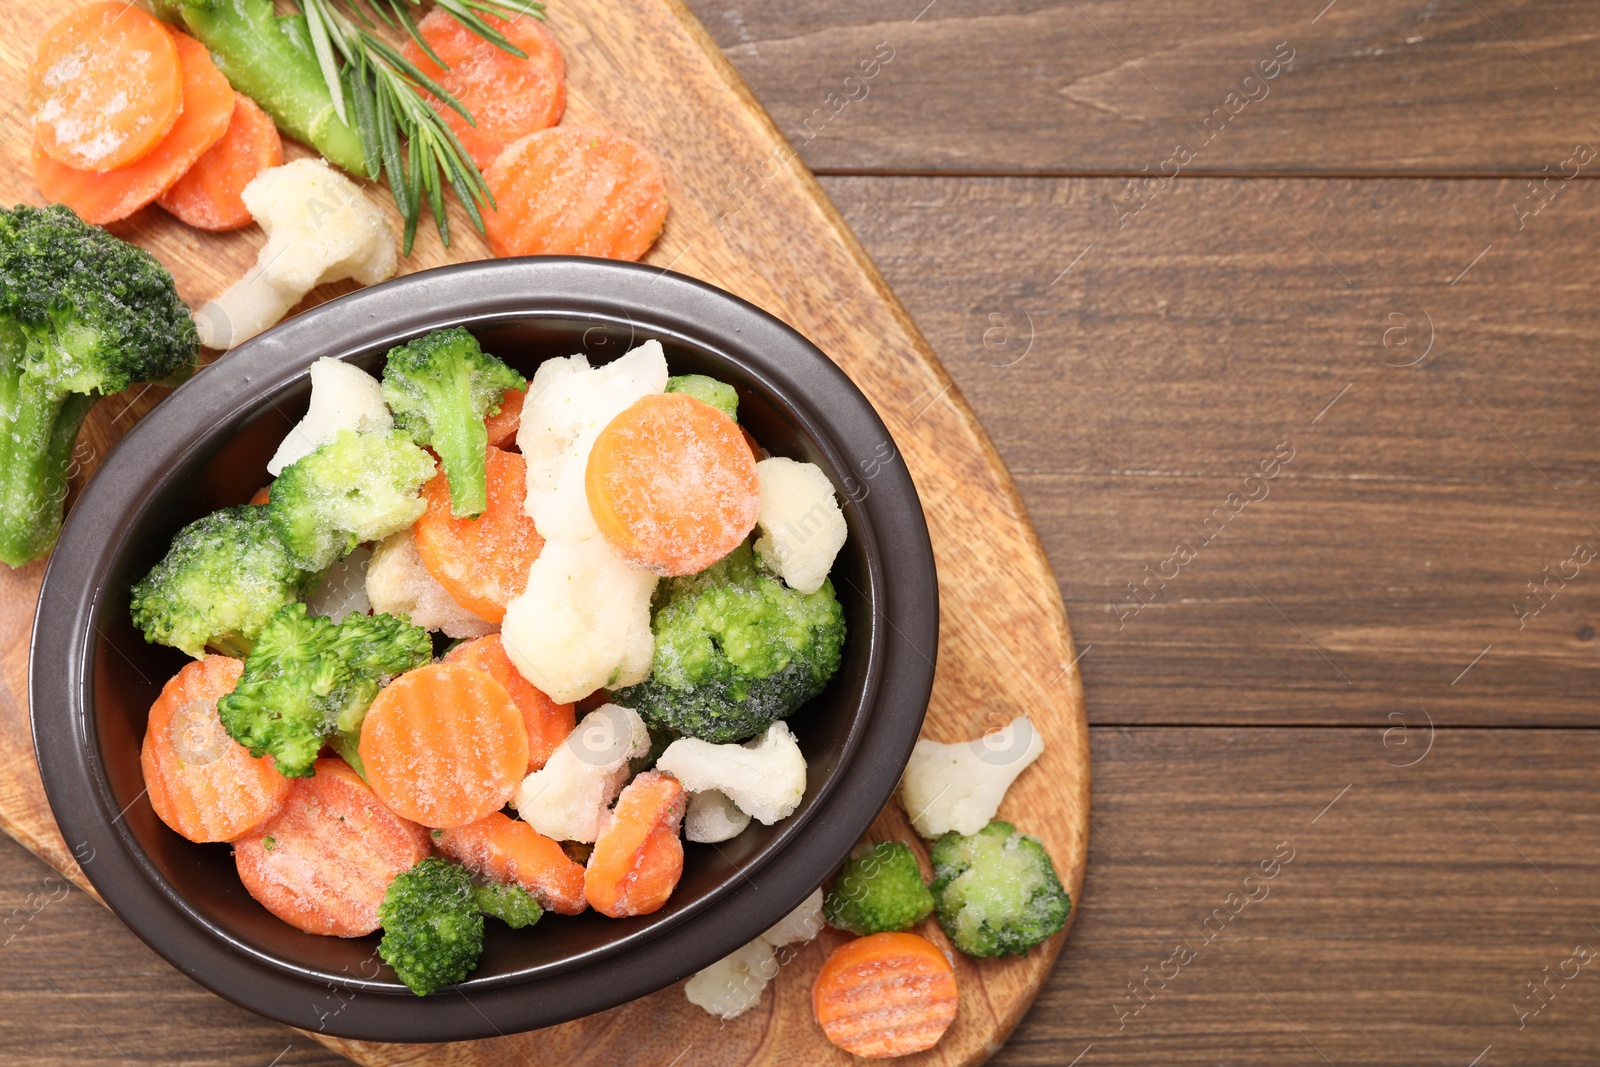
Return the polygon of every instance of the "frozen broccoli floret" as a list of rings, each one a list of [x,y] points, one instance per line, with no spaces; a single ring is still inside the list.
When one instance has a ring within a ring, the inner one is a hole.
[[[819,693],[839,667],[845,632],[844,613],[827,581],[813,594],[801,594],[759,571],[747,543],[702,573],[663,581],[657,591],[652,623],[655,640],[651,674],[641,683],[616,691],[616,702],[634,708],[649,722],[713,743],[738,742],[757,735]]]
[[[463,867],[435,856],[422,860],[391,883],[377,911],[383,931],[378,954],[416,995],[423,996],[465,979],[476,968],[484,943],[484,921],[469,873]]]
[[[959,950],[971,957],[989,957],[1023,954],[1063,928],[1071,911],[1071,901],[1039,839],[1018,833],[1011,824],[997,819],[972,836],[948,833],[932,846],[931,855],[935,878],[931,886],[939,924]]]
[[[881,841],[857,852],[842,869],[824,903],[824,912],[829,925],[863,936],[878,933],[904,931],[926,918],[934,909],[933,896],[924,882],[915,856],[907,844],[897,841]]]
[[[285,468],[273,486],[267,507],[273,525],[298,567],[321,571],[361,543],[378,540],[411,525],[426,508],[419,489],[436,473],[434,459],[401,434],[360,433],[346,429],[306,456]]]
[[[440,457],[450,490],[452,514],[456,517],[477,517],[487,506],[485,460],[487,445],[486,416],[497,413],[506,390],[527,388],[527,379],[494,356],[484,353],[471,333],[460,326],[431,332],[389,351],[382,383],[383,395],[400,429],[419,445],[431,447]]]
[[[473,887],[473,900],[482,913],[495,917],[514,929],[520,929],[533,924],[541,918],[543,910],[535,897],[524,889],[517,885],[498,883]]]
[[[134,623],[149,642],[174,646],[194,657],[202,657],[208,645],[224,654],[241,657],[247,654],[270,617],[283,605],[295,603],[315,585],[319,576],[296,567],[268,519],[265,506],[243,505],[209,514],[179,530],[167,554],[132,588],[131,611]]]
[[[691,374],[669,377],[664,391],[671,393],[682,393],[704,402],[737,420],[738,395],[734,387],[706,375]]]

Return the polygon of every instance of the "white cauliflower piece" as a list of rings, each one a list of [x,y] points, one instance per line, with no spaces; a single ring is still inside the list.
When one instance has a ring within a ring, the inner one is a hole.
[[[394,276],[398,260],[396,242],[380,210],[355,183],[320,159],[305,158],[262,171],[242,191],[243,202],[268,236],[254,266],[220,296],[194,312],[201,343],[211,348],[232,348],[276,323],[316,285],[349,278],[367,286]]]
[[[392,415],[384,402],[379,381],[359,368],[337,359],[323,358],[313,363],[310,369],[312,389],[307,414],[287,435],[267,465],[268,472],[276,478],[285,468],[332,439],[342,428],[363,432],[388,433],[394,426]]]
[[[726,1020],[733,1019],[760,1002],[766,985],[777,972],[778,964],[772,946],[759,938],[698,972],[685,982],[684,991],[687,999],[710,1014]]]
[[[760,534],[753,548],[763,564],[799,593],[811,594],[821,588],[847,535],[846,523],[827,475],[816,465],[776,456],[757,463],[760,497],[758,527]]]
[[[640,682],[649,674],[655,642],[650,624],[650,600],[659,577],[622,559],[599,537],[581,541],[563,538],[549,539],[531,566],[525,590],[508,604],[501,628],[507,654],[522,675],[557,702],[572,702],[598,689],[619,687]]]
[[[970,741],[944,744],[924,739],[917,741],[901,781],[900,800],[918,834],[933,839],[952,830],[963,835],[975,834],[994,818],[1011,783],[1044,751],[1044,740],[1026,716],[1019,716],[1002,728]]]
[[[336,623],[349,614],[369,614],[373,608],[366,591],[366,572],[373,555],[372,550],[365,546],[360,546],[343,559],[334,563],[324,575],[316,590],[306,601],[308,614],[324,616]]]
[[[784,722],[777,721],[759,738],[743,744],[714,744],[694,738],[683,738],[673,742],[657,761],[656,768],[675,776],[685,788],[695,793],[713,789],[721,791],[741,810],[764,825],[771,825],[793,813],[806,792],[806,763],[794,737]]]
[[[476,638],[495,632],[497,626],[458,604],[424,565],[409,528],[392,535],[378,544],[366,569],[365,592],[372,608],[378,612],[409,617],[413,624],[428,630],[439,630],[453,638]]]
[[[825,924],[823,911],[824,895],[820,886],[783,919],[761,935],[761,939],[775,948],[798,942],[808,942],[815,938]]]
[[[540,833],[557,841],[595,842],[608,816],[610,807],[629,776],[629,761],[645,755],[650,751],[649,733],[641,717],[633,710],[607,703],[586,715],[541,769],[526,776],[512,800],[522,818]]]
[[[663,393],[669,375],[660,342],[649,340],[608,365],[591,369],[584,354],[544,361],[538,368],[527,390],[517,440],[527,466],[525,509],[544,538],[593,539],[600,533],[589,508],[585,476],[590,451],[597,436],[618,414],[646,395]]]
[[[723,792],[714,789],[690,793],[684,824],[685,836],[690,842],[707,843],[719,843],[731,839],[744,831],[751,821],[750,816],[741,811]]]

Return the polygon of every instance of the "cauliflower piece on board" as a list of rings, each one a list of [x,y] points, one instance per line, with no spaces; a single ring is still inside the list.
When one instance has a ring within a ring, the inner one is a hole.
[[[257,263],[219,297],[199,307],[194,316],[202,345],[225,349],[237,346],[277,322],[316,285],[349,278],[368,286],[394,276],[398,260],[397,245],[380,209],[348,178],[318,158],[304,158],[262,171],[241,191],[244,204],[269,237],[258,255]]]
[[[823,913],[824,895],[820,886],[778,923],[761,935],[761,939],[776,948],[792,943],[807,942],[815,938],[826,923]]]
[[[311,596],[306,601],[308,614],[326,617],[337,624],[348,614],[369,614],[373,609],[366,591],[366,572],[372,557],[372,550],[365,546],[360,546],[330,567]]]
[[[743,812],[721,791],[715,789],[690,793],[684,824],[685,836],[688,841],[702,843],[719,843],[731,839],[744,831],[750,823],[750,816]]]
[[[512,800],[523,820],[544,836],[560,841],[595,842],[609,815],[609,809],[629,775],[629,761],[646,755],[650,749],[649,733],[642,719],[633,710],[606,703],[585,716],[542,768],[526,776]]]
[[[495,632],[497,626],[458,604],[424,565],[409,528],[390,536],[378,544],[366,569],[365,590],[371,606],[378,612],[408,617],[413,624],[428,630],[439,630],[453,638],[476,638]]]
[[[760,493],[759,536],[753,547],[764,566],[798,592],[809,594],[820,589],[848,535],[845,520],[835,497],[833,486],[823,471],[815,465],[777,456],[756,464]]]
[[[670,744],[655,764],[657,769],[671,774],[693,793],[713,789],[723,792],[740,810],[767,826],[791,815],[803,797],[806,786],[806,764],[795,739],[783,721],[774,722],[762,736],[744,744],[715,744],[692,738],[682,738]]]
[[[779,968],[772,945],[758,938],[698,972],[685,982],[684,991],[687,999],[710,1014],[726,1020],[732,1019],[759,1003],[768,983]]]
[[[970,741],[944,744],[924,739],[917,741],[901,781],[900,800],[918,834],[932,839],[952,830],[965,836],[977,833],[993,819],[1011,783],[1044,751],[1044,740],[1026,716],[1019,716],[1002,728]]]
[[[323,358],[313,363],[310,369],[312,392],[306,416],[289,432],[267,465],[268,473],[275,477],[286,467],[332,439],[342,428],[365,432],[388,433],[394,426],[393,418],[383,399],[380,381],[358,368],[339,359]]]

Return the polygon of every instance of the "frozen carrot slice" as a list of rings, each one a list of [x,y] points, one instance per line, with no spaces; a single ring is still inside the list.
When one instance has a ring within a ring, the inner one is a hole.
[[[474,822],[505,806],[526,772],[529,745],[522,716],[505,687],[485,671],[455,663],[435,663],[407,672],[384,688],[372,704],[362,725],[358,750],[373,792],[392,810],[427,827],[450,828]]]
[[[600,129],[555,126],[514,141],[483,173],[497,204],[497,210],[483,212],[490,248],[499,256],[566,254],[633,260],[641,258],[660,234],[668,210],[661,165],[653,154],[627,136]]]
[[[525,389],[508,389],[504,395],[498,412],[485,420],[489,446],[504,448],[514,444],[520,424],[521,415],[526,395]]]
[[[90,171],[103,171],[130,163],[155,147],[173,127],[181,112],[183,79],[177,50],[167,29],[147,12],[121,1],[91,4],[73,11],[46,32],[29,73],[27,97],[39,149],[63,166]]]
[[[268,503],[270,499],[270,484],[261,487],[253,494],[248,503],[254,505],[263,505]]]
[[[599,433],[588,459],[585,490],[592,514],[606,540],[622,557],[665,576],[698,573],[737,547],[754,528],[761,508],[755,461],[737,424],[716,408],[682,393],[646,395],[615,418]]]
[[[425,568],[443,585],[457,603],[490,622],[501,622],[508,602],[524,591],[531,566],[545,543],[524,509],[526,489],[526,465],[521,455],[490,446],[485,455],[487,506],[476,518],[456,518],[452,513],[449,485],[442,471],[423,487],[427,508],[412,531]]]
[[[536,897],[543,907],[560,914],[578,914],[587,908],[584,892],[585,868],[567,856],[559,843],[538,833],[532,826],[497,811],[474,823],[442,831],[436,842],[440,850],[476,874],[497,882],[517,885]]]
[[[241,228],[254,220],[242,199],[242,191],[261,171],[282,164],[282,140],[272,119],[253,101],[242,94],[235,94],[234,109],[223,137],[208,149],[181,178],[157,199],[158,204],[186,224],[204,230],[223,231]]]
[[[620,794],[608,825],[597,838],[585,872],[585,894],[592,908],[613,918],[653,913],[666,903],[683,872],[683,849],[679,831],[686,804],[686,793],[676,779],[662,772],[650,771],[638,775]]]
[[[487,168],[514,140],[555,125],[560,119],[566,103],[564,58],[554,38],[538,20],[527,16],[510,22],[486,11],[480,16],[525,53],[527,58],[519,58],[469,30],[437,6],[417,24],[419,32],[449,69],[441,69],[411,38],[401,50],[406,57],[470,111],[476,125],[469,125],[460,114],[437,98],[429,97],[430,106],[441,113],[479,169]]]
[[[257,759],[228,735],[217,714],[217,699],[233,690],[243,670],[241,660],[215,655],[188,664],[167,683],[151,708],[141,751],[141,764],[150,802],[164,823],[185,838],[198,842],[229,841],[255,830],[278,812],[290,792],[290,780],[277,772],[270,755]]]
[[[574,704],[556,702],[526,679],[514,666],[505,651],[500,635],[494,634],[457,645],[444,658],[444,662],[458,663],[486,671],[504,686],[522,715],[528,738],[528,772],[543,768],[553,752],[576,727]]]
[[[929,1049],[937,1043],[957,1015],[958,998],[953,966],[936,945],[924,938],[911,933],[880,933],[846,942],[828,956],[816,979],[813,992],[813,1011],[828,1040],[848,1053],[873,1058],[901,1056]]]
[[[280,813],[254,833],[235,841],[235,860],[241,880],[252,896],[275,916],[304,932],[354,938],[379,928],[378,908],[390,883],[429,854],[428,831],[388,810],[343,759],[318,759],[313,776],[293,779],[288,799]]]
[[[97,173],[69,168],[49,156],[35,139],[31,158],[35,183],[47,200],[67,205],[89,223],[101,225],[122,219],[153,201],[182,177],[208,149],[224,136],[232,116],[236,94],[213,63],[205,47],[189,36],[174,33],[170,37],[177,50],[183,78],[183,101],[181,113],[169,132],[151,150],[129,163]]]

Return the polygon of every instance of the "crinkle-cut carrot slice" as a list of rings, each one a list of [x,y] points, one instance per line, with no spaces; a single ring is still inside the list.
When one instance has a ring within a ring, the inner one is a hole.
[[[937,946],[923,937],[908,933],[881,933],[845,942],[828,957],[816,978],[813,991],[813,1007],[816,1020],[832,1043],[852,1054],[873,1058],[901,1056],[932,1048],[957,1016],[958,998],[953,966]]]
[[[608,824],[596,840],[585,873],[585,894],[591,906],[603,914],[616,918],[652,913],[664,905],[681,877],[684,857],[679,831],[686,805],[686,794],[678,780],[662,772],[648,771],[637,776],[620,794]]]
[[[527,730],[529,756],[527,769],[530,773],[543,767],[555,750],[575,728],[576,718],[574,704],[556,702],[525,678],[510,661],[499,633],[456,645],[444,658],[444,662],[458,663],[486,671],[504,686],[521,713]]]
[[[425,567],[461,606],[495,624],[503,620],[507,603],[525,590],[530,567],[545,543],[524,509],[526,490],[526,464],[521,455],[490,446],[485,460],[487,504],[483,513],[474,518],[456,518],[452,513],[448,481],[442,471],[422,488],[428,506],[413,528],[415,541]]]
[[[476,822],[464,826],[441,831],[436,843],[444,854],[461,863],[474,873],[493,881],[518,885],[537,898],[543,907],[560,914],[577,914],[588,908],[584,893],[585,868],[567,856],[559,843],[538,833],[532,826],[497,811]]]
[[[507,448],[514,445],[520,425],[521,414],[526,396],[526,389],[508,389],[504,395],[498,412],[486,418],[486,427],[489,445],[498,448]]]
[[[223,137],[208,149],[157,201],[161,207],[191,227],[213,231],[235,230],[254,221],[242,198],[243,189],[263,170],[280,165],[283,159],[282,140],[272,119],[251,98],[235,93],[234,109]]]

